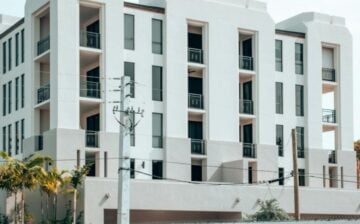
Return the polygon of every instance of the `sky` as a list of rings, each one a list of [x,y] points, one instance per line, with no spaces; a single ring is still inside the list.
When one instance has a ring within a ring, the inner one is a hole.
[[[360,73],[360,7],[360,0],[260,0],[267,3],[269,15],[270,14],[276,23],[302,12],[309,11],[313,11],[344,17],[346,20],[346,24],[353,36],[353,49],[354,57],[353,56],[354,71],[354,140],[360,139]],[[5,0],[0,0],[0,14],[7,14],[22,17],[24,13],[25,0],[17,0],[13,1]]]

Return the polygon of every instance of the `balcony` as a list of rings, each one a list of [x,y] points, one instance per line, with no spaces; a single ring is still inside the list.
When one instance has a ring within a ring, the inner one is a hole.
[[[253,58],[248,56],[244,56],[240,55],[239,58],[239,65],[240,69],[245,70],[253,71],[254,69],[253,62]]]
[[[194,63],[203,64],[203,50],[201,49],[192,48],[188,48],[188,60],[189,62]]]
[[[100,99],[101,97],[100,87],[100,83],[99,82],[95,82],[83,80],[80,80],[80,97],[84,97],[91,98]]]
[[[336,111],[331,109],[323,109],[322,114],[322,119],[323,123],[330,123],[335,124],[336,122]]]
[[[98,148],[99,146],[99,140],[98,131],[96,131],[86,130],[86,140],[85,138],[86,143],[86,147],[94,148]]]
[[[241,114],[247,114],[251,115],[255,114],[253,112],[253,101],[251,100],[240,100],[239,103],[240,106],[239,111]]]
[[[35,151],[39,151],[43,150],[43,135],[38,135],[40,136],[35,136]]]
[[[39,104],[45,101],[50,99],[50,84],[46,84],[44,85],[37,90],[37,104]]]
[[[205,155],[205,142],[204,140],[196,139],[191,139],[191,153],[194,154],[201,155]]]
[[[80,34],[80,46],[85,47],[91,48],[100,49],[100,44],[101,38],[100,33],[91,32],[85,31],[81,31]]]
[[[48,36],[44,38],[39,41],[38,40],[37,47],[37,55],[40,55],[50,49],[50,36]]]
[[[255,144],[251,143],[243,143],[243,157],[246,158],[256,158],[256,149]]]
[[[188,104],[189,108],[199,109],[203,109],[203,96],[201,94],[197,94],[189,93],[188,96]]]
[[[322,80],[324,81],[335,82],[336,80],[336,74],[335,69],[329,68],[322,68]]]
[[[336,151],[334,150],[335,151],[331,151],[328,156],[328,162],[331,164],[336,164],[337,163],[336,156]]]

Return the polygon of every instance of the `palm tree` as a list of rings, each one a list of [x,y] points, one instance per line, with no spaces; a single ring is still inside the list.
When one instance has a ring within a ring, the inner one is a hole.
[[[18,214],[17,209],[17,196],[18,190],[21,185],[21,176],[19,172],[16,168],[16,160],[8,156],[6,152],[0,152],[0,157],[4,159],[5,163],[5,164],[0,166],[0,189],[5,190],[7,193],[14,194],[15,198],[14,205],[14,220],[15,224],[17,224],[18,219],[17,218]]]
[[[53,199],[52,201],[53,211],[53,218],[56,223],[57,217],[57,197],[62,187],[64,186],[65,182],[64,175],[68,172],[66,171],[59,171],[56,167],[52,167],[50,171],[47,172],[41,180],[40,185],[41,190],[47,194],[47,217],[48,219],[49,209],[49,200],[52,195]]]
[[[40,181],[46,174],[46,173],[43,167],[45,162],[48,162],[53,161],[48,157],[42,157],[38,156],[34,157],[32,155],[26,158],[25,158],[23,162],[18,161],[18,168],[22,171],[21,174],[21,189],[22,193],[21,202],[21,218],[22,224],[24,223],[25,213],[25,189],[32,191],[39,185]]]
[[[262,201],[263,200],[258,200],[258,204],[260,208],[254,215],[250,216],[250,220],[257,221],[282,221],[289,220],[290,218],[286,212],[282,209],[280,208],[278,203],[276,199],[270,199],[272,200],[268,200]]]
[[[77,198],[78,187],[82,185],[85,178],[89,170],[89,167],[85,165],[81,167],[82,168],[76,167],[76,169],[72,170],[70,180],[70,182],[72,189],[71,188],[73,195],[73,224],[76,224],[76,220]]]

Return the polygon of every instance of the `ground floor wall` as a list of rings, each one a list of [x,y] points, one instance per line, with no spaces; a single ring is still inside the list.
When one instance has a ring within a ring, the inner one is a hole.
[[[176,221],[180,215],[186,214],[186,218],[203,221],[212,220],[229,220],[234,221],[239,220],[242,215],[255,213],[258,209],[258,200],[277,199],[280,205],[287,213],[294,213],[293,202],[293,187],[283,187],[263,184],[251,186],[245,185],[230,185],[192,184],[169,182],[169,181],[137,180],[132,180],[131,185],[131,201],[130,203],[132,223],[140,223],[148,221],[158,222],[163,221]],[[300,188],[300,210],[304,217],[329,216],[360,216],[360,211],[359,207],[360,195],[357,190],[309,188],[309,187]],[[114,211],[117,207],[117,184],[116,180],[97,179],[87,179],[84,188],[84,205],[85,223],[104,223],[104,220],[114,220]]]

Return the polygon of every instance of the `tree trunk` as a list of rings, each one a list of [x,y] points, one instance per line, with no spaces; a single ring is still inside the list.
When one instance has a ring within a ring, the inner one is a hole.
[[[14,211],[14,220],[15,224],[17,224],[17,192],[15,192],[15,199],[14,203],[15,201],[14,206],[15,204]]]
[[[77,200],[77,189],[74,189],[73,204],[73,224],[76,224],[76,217],[78,216],[76,216]]]
[[[24,193],[25,189],[24,191],[24,185],[22,189],[21,200],[21,224],[24,224],[25,214],[25,198]]]
[[[40,198],[41,202],[40,200],[41,214],[41,223],[43,224],[44,222],[44,214],[43,199],[43,193],[40,189],[40,196],[41,200]]]
[[[57,196],[53,195],[53,215],[54,223],[56,223],[56,197]]]

